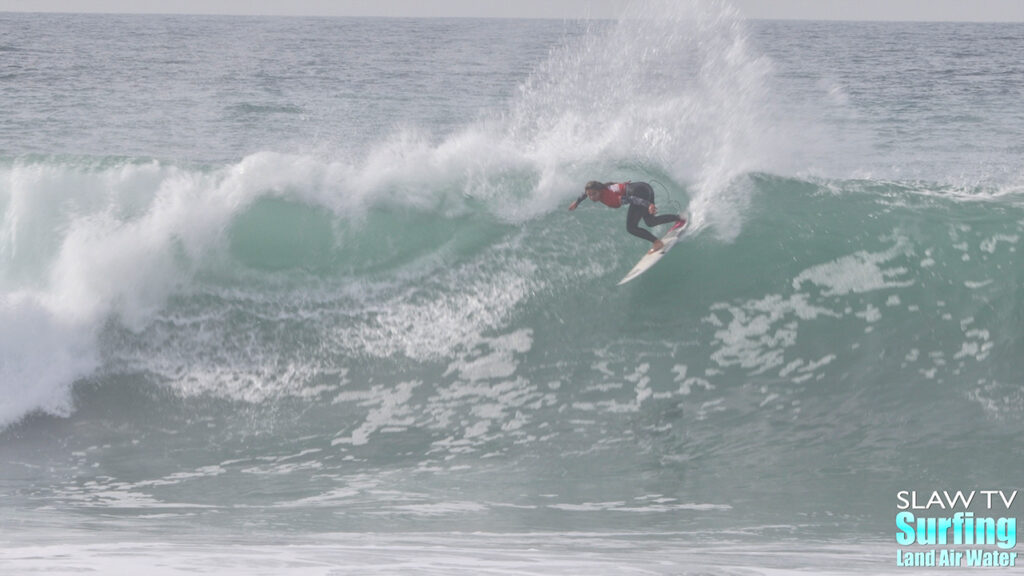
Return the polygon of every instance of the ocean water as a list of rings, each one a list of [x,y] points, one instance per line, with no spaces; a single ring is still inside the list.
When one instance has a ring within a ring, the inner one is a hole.
[[[1016,489],[1024,475],[1024,318],[1021,253],[1024,230],[1024,24],[751,22],[724,2],[640,2],[612,21],[356,19],[0,14],[0,569],[3,573],[428,574],[899,574],[895,524],[898,491]],[[661,264],[625,287],[615,285],[647,247],[625,231],[625,213],[587,202],[572,214],[565,209],[591,179],[652,182],[661,211],[689,211],[692,230]]]

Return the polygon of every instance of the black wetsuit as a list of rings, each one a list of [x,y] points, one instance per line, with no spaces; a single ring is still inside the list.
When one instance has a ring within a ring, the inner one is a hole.
[[[624,204],[628,204],[627,225],[627,231],[631,234],[653,243],[658,240],[651,232],[638,226],[640,219],[644,221],[647,226],[652,227],[681,220],[680,216],[676,214],[651,215],[649,209],[654,202],[654,191],[648,183],[642,182],[628,182],[626,183],[607,183],[594,200],[602,203],[612,208],[617,208]],[[576,205],[588,196],[586,192],[575,201]]]
[[[637,226],[642,218],[647,227],[652,227],[677,221],[681,218],[676,214],[651,215],[649,211],[649,206],[654,203],[654,191],[648,183],[642,182],[631,182],[626,184],[626,191],[623,197],[623,202],[629,202],[627,217],[627,231],[631,234],[654,243],[657,239],[649,230]],[[647,201],[638,203],[636,200]]]

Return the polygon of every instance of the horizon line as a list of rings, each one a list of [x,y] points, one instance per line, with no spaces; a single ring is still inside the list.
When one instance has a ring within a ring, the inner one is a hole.
[[[282,18],[326,18],[377,19],[453,19],[476,20],[545,20],[560,21],[619,20],[614,16],[585,16],[567,17],[519,15],[515,16],[503,15],[472,15],[460,14],[421,15],[366,14],[302,13],[215,11],[202,12],[192,11],[161,11],[145,10],[123,11],[40,10],[36,9],[26,10],[0,8],[0,14],[11,14],[117,16],[188,16]],[[865,19],[806,17],[788,17],[745,16],[741,13],[742,20],[751,21],[803,22],[888,23],[911,23],[1022,24],[1024,20],[963,19],[929,18],[922,19],[910,18]]]

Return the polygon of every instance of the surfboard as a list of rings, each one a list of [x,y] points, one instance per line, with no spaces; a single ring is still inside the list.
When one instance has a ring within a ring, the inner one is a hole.
[[[617,285],[622,285],[636,278],[656,264],[674,245],[688,226],[689,219],[687,215],[685,220],[680,223],[677,222],[661,239],[664,245],[662,249],[656,252],[649,252],[642,257],[639,261]]]

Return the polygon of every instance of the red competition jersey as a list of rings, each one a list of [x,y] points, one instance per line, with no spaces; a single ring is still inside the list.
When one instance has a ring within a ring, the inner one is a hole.
[[[618,208],[622,206],[623,200],[626,190],[626,183],[616,183],[610,185],[600,192],[597,201],[598,201],[612,208]]]

